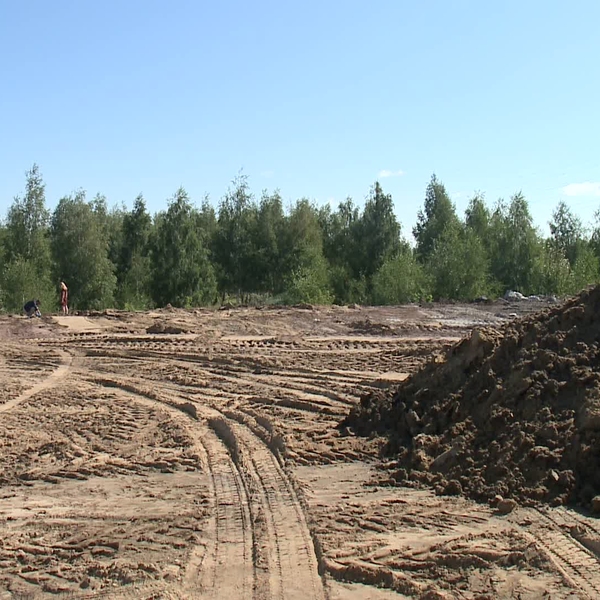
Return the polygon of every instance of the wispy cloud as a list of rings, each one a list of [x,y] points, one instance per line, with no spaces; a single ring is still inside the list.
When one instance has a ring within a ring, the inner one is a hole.
[[[571,197],[582,196],[600,196],[600,182],[584,182],[580,183],[573,183],[566,186],[562,188],[562,192],[566,195]]]
[[[462,198],[464,194],[460,191],[458,192],[451,193],[451,198],[454,199],[458,199]]]
[[[262,171],[260,174],[261,177],[270,178],[274,176],[274,171],[270,170],[264,170],[266,171]]]
[[[395,177],[403,176],[404,175],[404,171],[402,170],[398,170],[394,171],[386,169],[382,170],[378,173],[378,177],[382,178]]]

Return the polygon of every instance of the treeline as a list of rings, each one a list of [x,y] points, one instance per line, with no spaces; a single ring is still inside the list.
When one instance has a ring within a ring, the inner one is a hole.
[[[169,304],[180,307],[218,304],[225,301],[253,302],[394,304],[427,300],[469,300],[483,295],[496,296],[511,288],[526,294],[569,294],[599,280],[600,226],[587,230],[564,202],[557,205],[550,224],[551,237],[544,238],[534,224],[525,198],[519,192],[507,202],[500,200],[491,209],[480,194],[472,198],[464,215],[459,216],[443,185],[434,175],[425,190],[425,200],[412,233],[417,243],[413,249],[402,235],[402,228],[394,213],[392,197],[376,182],[361,209],[349,198],[335,210],[300,199],[287,210],[278,191],[254,197],[244,176],[237,177],[215,210],[206,199],[199,207],[194,205],[183,188],[176,191],[165,210],[153,216],[148,213],[142,195],[136,198],[130,211],[123,207],[108,208],[106,199],[99,194],[90,201],[82,190],[60,199],[52,214],[46,207],[45,185],[36,164],[26,175],[25,192],[13,200],[0,231],[0,300],[3,311],[20,311],[24,301],[37,296],[45,310],[56,309],[59,280],[69,284],[71,307],[78,309],[100,309],[111,307],[142,309]]]

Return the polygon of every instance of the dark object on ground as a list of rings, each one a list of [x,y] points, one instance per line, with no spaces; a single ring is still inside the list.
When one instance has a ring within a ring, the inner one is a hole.
[[[39,306],[41,303],[38,299],[28,301],[24,306],[23,309],[27,316],[30,318],[34,316],[41,317],[41,313],[39,310]]]

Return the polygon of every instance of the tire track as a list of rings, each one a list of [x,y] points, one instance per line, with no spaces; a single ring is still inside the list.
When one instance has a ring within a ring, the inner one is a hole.
[[[208,597],[219,598],[253,598],[254,568],[252,555],[253,527],[250,516],[248,497],[239,473],[224,448],[222,443],[213,432],[207,431],[204,438],[205,447],[209,458],[209,466],[215,492],[215,508],[214,543],[207,556],[207,561],[202,565],[201,582],[201,589]]]
[[[543,511],[530,509],[526,512],[533,523],[525,530],[527,536],[533,538],[534,543],[541,548],[569,585],[578,591],[586,597],[594,600],[600,597],[600,584],[597,576],[600,566],[598,558],[591,552],[570,535],[571,524],[565,519],[565,515],[551,511]]]
[[[96,356],[122,354],[130,354],[130,359],[153,358],[197,365],[216,376],[222,375],[255,374],[265,373],[287,378],[287,385],[298,388],[304,374],[308,385],[322,385],[331,399],[343,404],[347,397],[360,395],[360,391],[370,388],[371,377],[368,373],[393,370],[399,354],[412,356],[414,352],[401,351],[398,347],[402,339],[379,340],[373,339],[351,340],[347,342],[335,341],[331,342],[303,340],[292,345],[286,342],[268,341],[249,343],[226,342],[219,340],[212,344],[205,344],[197,337],[184,336],[180,339],[170,339],[174,336],[125,336],[89,335],[78,337],[72,335],[58,340],[49,340],[41,344],[51,346],[68,344],[81,349],[87,354]],[[426,348],[418,346],[416,365],[422,363],[433,350],[440,347],[439,343],[428,343]],[[293,360],[295,365],[290,374],[286,368],[280,369],[282,359],[286,362]],[[334,373],[342,362],[346,368],[346,374]],[[314,361],[317,356],[321,369],[314,369]],[[348,386],[359,391],[357,395],[348,390]],[[351,366],[355,367],[353,375],[348,376],[352,371]],[[297,380],[293,385],[290,380]]]
[[[348,406],[340,402],[332,401],[330,397],[330,392],[318,390],[314,387],[311,392],[301,387],[295,387],[291,384],[272,382],[267,378],[260,379],[248,373],[245,377],[221,374],[217,376],[203,370],[202,375],[211,374],[211,384],[227,393],[233,394],[229,391],[228,387],[235,390],[242,386],[247,390],[254,390],[254,395],[266,395],[270,398],[275,398],[273,404],[280,404],[292,403],[291,407],[297,407],[312,411],[336,416],[342,414],[347,410]],[[289,396],[282,399],[282,395]]]
[[[23,402],[44,391],[53,387],[68,374],[73,358],[72,354],[62,351],[58,351],[61,358],[61,364],[45,379],[30,388],[17,397],[1,405],[0,406],[0,412],[7,412]]]
[[[261,582],[268,585],[268,597],[289,600],[311,599],[324,600],[325,595],[318,568],[318,563],[313,543],[303,510],[292,485],[275,456],[265,444],[244,425],[226,418],[220,411],[199,406],[199,412],[211,419],[224,421],[230,433],[222,434],[229,437],[228,444],[232,448],[239,470],[246,482],[246,488],[251,491],[251,511],[254,516],[266,520],[262,535],[256,541],[260,547],[260,554],[268,563],[268,582]],[[260,599],[264,597],[262,590],[258,590]]]
[[[328,421],[347,409],[348,401],[338,396],[340,379],[350,385],[356,384],[356,375],[328,370],[317,380],[309,376],[319,374],[320,369],[308,371],[295,363],[288,366],[292,377],[284,379],[285,367],[271,367],[270,355],[261,362],[256,349],[252,350],[253,361],[248,362],[248,355],[226,356],[214,362],[204,348],[198,348],[198,354],[192,354],[189,346],[149,343],[114,346],[103,349],[95,348],[89,358],[107,377],[119,371],[125,390],[145,394],[152,400],[179,410],[183,402],[193,405],[199,420],[193,427],[203,431],[202,438],[212,479],[214,517],[203,534],[204,544],[191,555],[185,574],[185,592],[194,598],[194,591],[199,590],[202,597],[221,597],[290,600],[309,598],[325,599],[315,546],[304,511],[292,483],[264,439],[245,423],[238,422],[228,414],[228,410],[244,407],[263,416],[262,410],[251,410],[259,402],[265,402],[291,416],[294,411],[308,412]],[[221,419],[231,433],[229,440],[205,426],[204,420]],[[227,453],[223,443],[234,450]],[[209,387],[203,391],[200,382]]]
[[[228,369],[221,369],[217,372],[201,367],[189,373],[194,375],[196,379],[202,378],[209,382],[212,390],[207,393],[213,396],[216,389],[232,398],[240,396],[239,389],[241,384],[244,388],[244,394],[250,397],[258,397],[273,398],[272,404],[313,412],[336,416],[343,414],[353,402],[342,400],[340,396],[333,393],[326,387],[322,388],[314,386],[298,385],[280,378],[268,377],[264,375],[254,375],[247,370],[232,371]],[[178,391],[183,387],[188,394],[191,386],[196,394],[199,387],[173,382],[165,383],[159,374],[151,373],[152,379],[160,379],[161,387],[174,389]],[[178,362],[178,358],[168,362]],[[162,355],[163,360],[168,357]]]
[[[557,518],[566,522],[568,524],[562,526],[569,529],[570,534],[583,546],[593,554],[600,562],[600,524],[597,518],[593,517],[585,516],[572,509],[567,509],[564,507],[558,507],[554,513]]]
[[[154,407],[158,404],[164,410],[168,410],[176,420],[185,420],[186,428],[197,444],[196,450],[205,456],[212,484],[213,510],[206,532],[207,544],[192,549],[185,572],[184,591],[194,597],[198,594],[208,598],[230,598],[249,599],[253,597],[254,569],[252,554],[252,542],[253,536],[248,499],[241,476],[223,444],[209,428],[198,423],[191,426],[190,419],[194,418],[186,404],[174,399],[161,399],[152,391],[145,391],[128,381],[102,379],[93,381],[99,385],[116,388],[143,405]]]
[[[117,596],[115,588],[85,593],[77,593],[69,592],[67,597],[71,600],[113,599],[117,598],[120,600],[152,600],[160,598],[162,600],[179,600],[180,595],[166,591],[164,585],[151,582],[147,583],[124,584],[119,587]]]
[[[295,599],[311,598],[318,599],[324,598],[322,583],[318,571],[318,563],[304,514],[292,487],[273,454],[242,425],[232,424],[233,430],[244,443],[244,447],[251,448],[252,476],[256,478],[257,487],[261,490],[261,494],[271,520],[274,537],[271,546],[271,555],[277,555],[277,568],[270,570],[271,575],[270,580],[272,591],[282,594],[273,593],[272,597]]]

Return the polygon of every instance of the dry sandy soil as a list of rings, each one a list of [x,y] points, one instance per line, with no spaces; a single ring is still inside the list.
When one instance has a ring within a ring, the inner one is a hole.
[[[370,599],[405,598],[600,598],[600,524],[570,508],[518,508],[506,517],[464,498],[439,496],[429,491],[382,485],[379,457],[382,440],[360,438],[337,426],[365,391],[391,386],[478,325],[493,325],[540,307],[531,302],[514,305],[437,305],[388,308],[245,308],[217,311],[164,310],[137,314],[119,312],[28,320],[22,317],[0,318],[0,598],[109,598]]]

